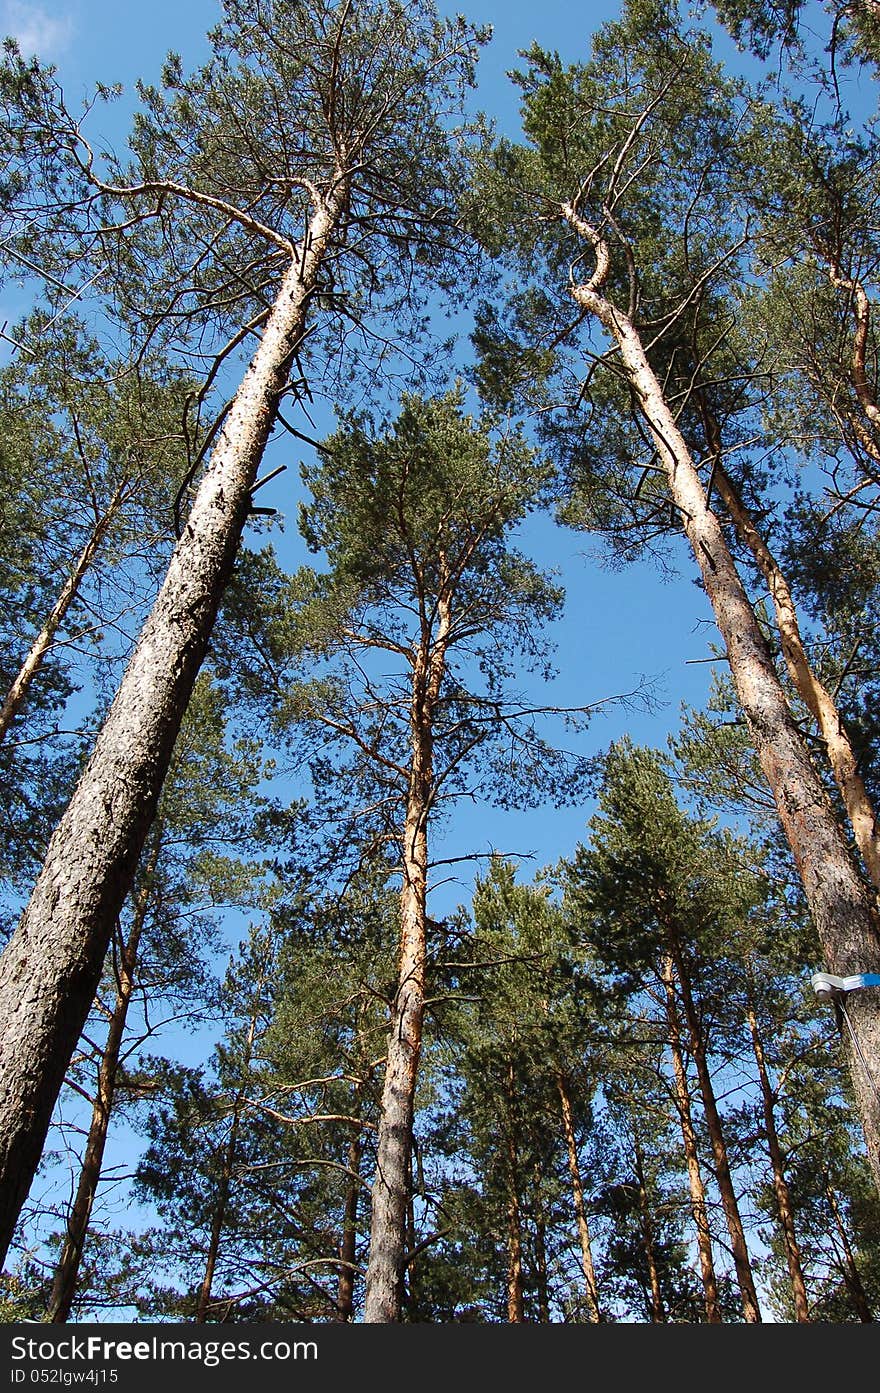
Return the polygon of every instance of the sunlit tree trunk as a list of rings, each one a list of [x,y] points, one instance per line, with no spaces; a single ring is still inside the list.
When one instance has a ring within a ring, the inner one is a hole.
[[[5,1255],[38,1164],[58,1092],[95,995],[106,951],[157,804],[180,724],[196,680],[251,505],[251,492],[288,378],[290,361],[306,330],[308,306],[347,193],[341,180],[331,198],[321,200],[311,219],[305,247],[286,272],[259,345],[232,404],[164,580],[84,772],[49,845],[43,867],[16,931],[0,957],[0,1024],[4,1038],[0,1058],[0,1261]]]
[[[586,1213],[584,1194],[574,1127],[571,1103],[565,1078],[560,1072],[557,1076],[557,1088],[559,1092],[569,1172],[572,1185],[572,1194],[581,1252],[581,1264],[584,1277],[586,1303],[589,1320],[598,1324],[602,1319],[598,1297],[598,1288],[592,1252],[591,1238]]]
[[[426,620],[413,667],[410,718],[412,754],[403,835],[401,910],[397,990],[393,1004],[377,1138],[377,1169],[372,1191],[372,1214],[363,1321],[370,1323],[399,1321],[406,1240],[406,1206],[409,1182],[417,1077],[421,1050],[426,979],[427,929],[428,820],[433,796],[433,714],[443,676],[450,623],[449,595],[442,592],[437,604],[437,628],[434,637]]]
[[[157,824],[148,861],[137,896],[129,932],[125,943],[121,946],[116,971],[116,994],[98,1076],[98,1083],[77,1190],[67,1224],[64,1245],[54,1276],[47,1314],[49,1323],[63,1323],[68,1320],[75,1295],[84,1246],[102,1168],[118,1074],[120,1052],[131,998],[134,988],[139,945],[147,913],[161,846],[161,826]]]

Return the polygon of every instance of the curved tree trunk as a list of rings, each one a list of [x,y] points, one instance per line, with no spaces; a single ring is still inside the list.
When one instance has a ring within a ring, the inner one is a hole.
[[[134,987],[138,952],[161,846],[161,829],[158,825],[141,889],[138,894],[128,939],[122,948],[118,968],[116,998],[99,1070],[97,1090],[77,1190],[67,1224],[65,1241],[55,1273],[47,1313],[47,1322],[64,1323],[68,1319],[75,1294],[81,1260],[95,1197],[100,1179],[118,1072],[119,1058],[130,1002]]]
[[[560,1072],[557,1076],[557,1088],[559,1092],[569,1171],[571,1177],[573,1201],[581,1251],[581,1262],[585,1285],[585,1296],[590,1323],[600,1323],[602,1318],[598,1297],[597,1279],[592,1254],[591,1240],[587,1218],[571,1103],[565,1078]]]
[[[662,976],[666,997],[667,1022],[674,1077],[676,1102],[681,1125],[684,1152],[687,1166],[692,1210],[697,1236],[697,1243],[707,1323],[722,1323],[705,1191],[699,1163],[696,1135],[692,1118],[690,1094],[680,1035],[680,1028],[674,990],[673,961],[668,954],[664,962]]]
[[[667,479],[668,489],[690,543],[726,649],[731,675],[762,767],[799,872],[829,973],[840,976],[880,971],[880,937],[877,920],[825,788],[789,708],[770,653],[717,518],[708,505],[706,491],[632,321],[601,293],[610,271],[610,248],[593,227],[583,221],[570,204],[560,214],[596,252],[596,271],[589,282],[572,286],[574,301],[603,325],[618,346],[621,364],[650,432]],[[856,1044],[845,1036],[843,1041],[875,1183],[880,1191],[880,1093],[863,1068],[859,1053],[880,1073],[880,995],[869,990],[853,993],[847,1007]]]
[[[0,742],[2,742],[25,698],[32,682],[38,672],[56,634],[77,594],[122,503],[128,483],[124,482],[117,487],[106,509],[97,520],[90,536],[40,632],[35,639],[0,708]]]
[[[204,654],[251,505],[251,492],[288,378],[289,363],[305,332],[309,302],[336,222],[344,206],[345,188],[340,182],[330,202],[323,201],[311,218],[303,256],[287,270],[258,348],[235,397],[155,603],[79,783],[49,845],[42,871],[16,930],[0,957],[0,1024],[4,1036],[0,1060],[0,1262],[4,1258],[40,1158],[56,1098],[92,1002],[116,918],[130,885],[149,825],[153,819],[174,744]]]
[[[792,1203],[784,1172],[782,1153],[775,1121],[775,1094],[770,1082],[762,1041],[755,1012],[750,1005],[747,1015],[759,1077],[765,1128],[770,1156],[778,1215],[790,1278],[797,1322],[808,1323],[810,1319],[808,1300],[795,1229]]]

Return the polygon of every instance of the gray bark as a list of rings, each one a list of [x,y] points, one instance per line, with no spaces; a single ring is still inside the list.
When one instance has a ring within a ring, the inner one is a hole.
[[[340,184],[331,202],[324,200],[312,215],[304,255],[289,266],[257,350],[236,395],[157,598],[81,779],[53,836],[29,903],[0,960],[0,1023],[4,1035],[0,1059],[0,1260],[5,1256],[40,1157],[58,1093],[97,988],[106,949],[156,808],[175,740],[205,651],[251,504],[251,489],[276,417],[279,395],[286,385],[290,360],[303,334],[316,277],[346,195]]]

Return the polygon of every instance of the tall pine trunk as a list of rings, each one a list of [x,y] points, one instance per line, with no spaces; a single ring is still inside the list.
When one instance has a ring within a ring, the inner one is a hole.
[[[684,1060],[674,985],[674,963],[668,954],[664,961],[662,975],[666,998],[667,1023],[674,1078],[676,1104],[680,1119],[684,1152],[688,1174],[692,1213],[696,1230],[701,1279],[703,1288],[707,1323],[718,1323],[722,1322],[705,1191],[699,1161],[696,1135],[692,1118],[690,1092]]]
[[[0,1262],[4,1258],[38,1164],[56,1100],[95,993],[117,915],[129,889],[148,828],[153,819],[178,730],[198,674],[251,505],[251,488],[276,418],[280,395],[287,384],[290,361],[305,332],[310,297],[346,195],[341,182],[330,201],[323,201],[312,216],[302,257],[288,267],[259,345],[235,397],[160,590],[84,772],[52,838],[30,901],[0,960]]]
[[[764,1049],[754,1009],[750,1005],[747,1015],[758,1072],[766,1136],[771,1164],[778,1217],[788,1267],[797,1322],[810,1323],[809,1306],[794,1221],[794,1212],[784,1170],[783,1158],[775,1118],[775,1096],[769,1076]]]
[[[424,618],[421,640],[413,668],[410,713],[411,762],[404,824],[398,982],[392,1010],[377,1140],[377,1167],[372,1192],[372,1216],[365,1293],[364,1322],[387,1323],[400,1320],[403,1271],[406,1248],[406,1208],[410,1173],[416,1088],[422,1040],[426,981],[427,931],[428,820],[434,791],[433,758],[433,714],[445,668],[450,619],[449,599],[441,592],[437,605],[437,632],[433,642],[428,621]]]
[[[158,825],[135,906],[128,938],[121,949],[118,968],[116,997],[99,1069],[97,1091],[75,1198],[67,1224],[64,1245],[54,1276],[47,1314],[49,1323],[65,1323],[68,1319],[76,1291],[79,1271],[95,1197],[100,1179],[118,1075],[119,1059],[131,997],[134,989],[137,958],[161,845],[161,829]]]
[[[678,942],[673,937],[670,947],[688,1028],[691,1051],[696,1069],[705,1120],[712,1151],[715,1174],[729,1235],[745,1320],[749,1323],[760,1323],[762,1319],[744,1230],[732,1178],[723,1130],[707,1055],[706,1044],[692,996],[687,970]]]
[[[600,1323],[602,1319],[598,1296],[598,1289],[589,1228],[587,1218],[577,1145],[574,1129],[572,1108],[566,1080],[560,1071],[557,1075],[557,1089],[559,1093],[569,1172],[572,1185],[572,1194],[581,1252],[581,1264],[584,1277],[586,1306],[590,1323]]]
[[[38,672],[57,632],[64,620],[83,582],[122,503],[128,483],[122,483],[116,489],[106,509],[97,520],[89,538],[59,594],[44,624],[34,641],[0,708],[0,743],[4,739]]]
[[[589,282],[574,285],[571,292],[578,306],[598,320],[617,344],[619,360],[654,442],[672,500],[690,543],[725,646],[732,679],[783,828],[793,853],[829,973],[841,976],[880,971],[880,937],[877,920],[825,788],[791,712],[770,653],[717,518],[709,506],[705,489],[632,320],[601,293],[610,271],[610,249],[594,228],[582,220],[571,205],[565,205],[561,215],[596,251],[596,271]],[[880,1097],[872,1079],[867,1077],[858,1052],[877,1070],[880,1065],[880,996],[863,990],[852,994],[847,1006],[855,1040],[843,1039],[875,1183],[880,1191]]]

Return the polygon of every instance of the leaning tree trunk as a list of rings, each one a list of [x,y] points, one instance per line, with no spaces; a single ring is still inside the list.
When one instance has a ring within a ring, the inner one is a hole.
[[[749,1323],[760,1323],[762,1319],[744,1230],[731,1174],[726,1144],[707,1058],[706,1044],[693,1000],[686,969],[678,942],[672,937],[671,949],[689,1033],[691,1050],[696,1068],[704,1114],[714,1161],[714,1169],[729,1234],[745,1320]]]
[[[754,1008],[749,1006],[747,1015],[758,1072],[768,1150],[770,1156],[777,1210],[790,1277],[796,1322],[810,1323],[809,1306],[794,1222],[794,1213],[789,1190],[785,1177],[782,1153],[775,1119],[775,1096],[770,1080],[762,1041]]]
[[[560,1071],[557,1075],[557,1089],[559,1093],[573,1201],[581,1251],[581,1263],[585,1285],[585,1295],[589,1320],[593,1323],[600,1323],[602,1319],[598,1298],[598,1288],[585,1202],[577,1145],[574,1129],[572,1108],[565,1076]]]
[[[289,266],[258,347],[232,405],[158,595],[86,767],[52,839],[28,905],[0,961],[0,1262],[5,1256],[39,1160],[63,1078],[92,1003],[118,912],[130,887],[148,827],[152,822],[177,733],[197,676],[251,505],[251,492],[288,378],[290,361],[305,332],[309,301],[346,194],[341,183],[330,202],[322,202],[311,219],[303,255]]]
[[[388,1323],[400,1320],[403,1268],[406,1251],[406,1207],[409,1184],[416,1087],[422,1040],[426,980],[427,932],[428,819],[433,795],[433,714],[444,672],[450,620],[449,602],[441,595],[437,609],[438,630],[433,645],[426,625],[413,672],[410,716],[411,760],[403,838],[398,984],[392,1010],[377,1139],[377,1167],[373,1186],[370,1243],[365,1288],[364,1323]]]
[[[880,832],[871,800],[859,769],[857,757],[841,714],[832,695],[814,672],[803,644],[793,597],[779,566],[722,465],[716,460],[715,485],[741,541],[749,547],[770,592],[783,655],[789,675],[798,693],[816,720],[826,749],[830,765],[866,869],[876,892],[880,895]]]
[[[118,486],[105,510],[97,520],[91,534],[76,563],[61,590],[49,615],[31,647],[0,708],[0,743],[4,739],[38,672],[57,632],[68,612],[120,507],[128,484],[123,483]]]
[[[118,967],[116,997],[99,1069],[97,1091],[75,1198],[67,1224],[64,1246],[55,1272],[47,1313],[48,1323],[64,1323],[68,1319],[75,1294],[82,1255],[95,1197],[100,1179],[118,1073],[120,1051],[134,985],[138,951],[161,847],[161,829],[158,824],[142,884],[138,893],[128,937],[121,949]]]
[[[672,499],[694,553],[725,646],[732,679],[801,879],[829,973],[840,976],[880,972],[880,935],[876,917],[825,788],[791,712],[769,650],[717,518],[711,510],[699,474],[631,319],[602,293],[611,268],[610,247],[594,228],[579,217],[571,204],[563,206],[562,217],[595,249],[597,267],[590,281],[571,287],[576,303],[601,323],[617,344],[619,360],[653,438]],[[862,1061],[876,1074],[880,1071],[880,992],[869,989],[852,993],[847,1008],[854,1038],[842,1038],[874,1178],[880,1191],[880,1091]]]
[[[690,1092],[681,1041],[680,1027],[675,997],[672,959],[667,954],[661,974],[666,996],[666,1010],[670,1049],[672,1058],[676,1103],[680,1119],[684,1152],[688,1173],[692,1212],[697,1236],[697,1244],[707,1323],[722,1323],[705,1191],[699,1161],[696,1135],[692,1118]]]

